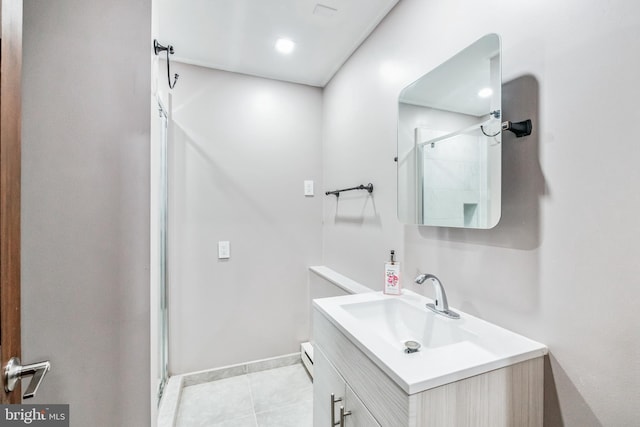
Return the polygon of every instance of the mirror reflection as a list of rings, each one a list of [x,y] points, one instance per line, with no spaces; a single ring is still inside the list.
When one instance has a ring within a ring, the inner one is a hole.
[[[408,224],[485,229],[494,227],[499,222],[501,211],[501,82],[500,39],[497,34],[488,34],[404,89],[399,96],[398,137],[398,216],[401,221]]]

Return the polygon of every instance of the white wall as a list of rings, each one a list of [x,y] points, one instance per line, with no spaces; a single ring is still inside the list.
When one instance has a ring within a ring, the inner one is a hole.
[[[145,426],[150,424],[149,363],[149,132],[151,2],[146,0],[133,2],[121,0],[107,2],[70,0],[48,1],[32,0],[24,3],[22,223],[22,339],[24,363],[50,359],[52,367],[32,403],[70,403],[71,426]]]
[[[640,30],[640,3],[628,1],[541,1],[533,2],[450,0],[403,0],[358,50],[325,89],[323,161],[325,187],[332,188],[371,182],[376,186],[372,199],[362,194],[326,201],[324,209],[324,262],[328,266],[371,287],[382,289],[383,265],[392,247],[403,262],[405,285],[421,292],[407,280],[420,271],[434,273],[442,279],[453,305],[549,345],[551,354],[546,377],[545,426],[631,426],[640,418],[640,366],[639,313],[637,303],[640,299],[638,250],[640,195],[636,184],[640,181],[640,146],[623,123],[637,123],[640,119],[638,76],[640,72]],[[501,223],[492,231],[403,226],[396,218],[396,131],[397,97],[402,87],[490,31],[501,34],[503,42],[503,108],[505,120],[533,119],[534,134],[522,140],[503,135],[503,202]]]
[[[181,76],[173,92],[173,138],[170,142],[169,246],[170,274],[170,368],[172,375],[260,359],[299,351],[299,343],[308,339],[308,307],[307,266],[320,263],[322,214],[321,145],[322,90],[316,88],[185,65],[172,63],[172,69]],[[217,260],[217,241],[231,241],[231,259]],[[302,184],[305,179],[315,180],[316,197],[304,197]]]

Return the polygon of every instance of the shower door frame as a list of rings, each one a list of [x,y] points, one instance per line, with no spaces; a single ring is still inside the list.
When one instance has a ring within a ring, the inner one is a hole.
[[[168,276],[167,263],[168,206],[168,147],[169,117],[167,111],[159,97],[157,100],[161,126],[160,137],[160,165],[159,202],[158,206],[159,210],[159,259],[160,263],[159,274],[159,305],[158,309],[159,355],[159,383],[157,393],[158,405],[160,401],[169,378],[168,371],[168,291],[167,280]]]

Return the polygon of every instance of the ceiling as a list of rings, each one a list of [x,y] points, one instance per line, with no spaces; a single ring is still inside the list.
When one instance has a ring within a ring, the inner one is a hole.
[[[171,44],[175,50],[172,60],[218,69],[321,87],[325,86],[340,67],[375,28],[399,0],[156,0],[159,20],[158,28],[159,42],[164,45]],[[296,45],[292,53],[284,55],[274,49],[277,38],[290,38]]]

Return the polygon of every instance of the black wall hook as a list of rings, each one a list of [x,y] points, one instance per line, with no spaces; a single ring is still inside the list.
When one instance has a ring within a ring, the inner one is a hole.
[[[163,46],[154,38],[154,54],[159,56],[160,52],[166,51],[167,61],[167,75],[169,88],[172,89],[174,88],[179,77],[177,73],[174,75],[174,80],[172,85],[171,81],[170,64],[169,55],[174,53],[174,49],[172,45]]]

